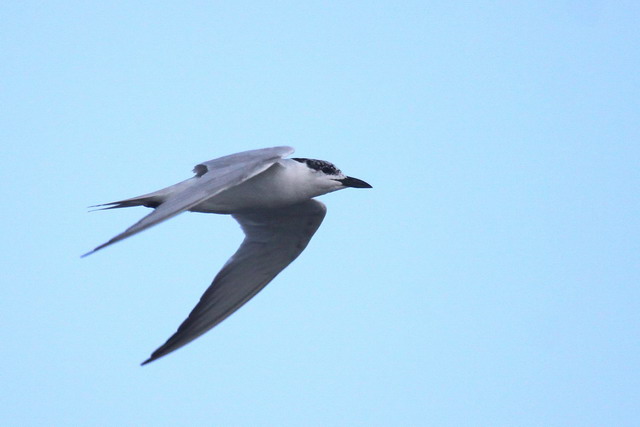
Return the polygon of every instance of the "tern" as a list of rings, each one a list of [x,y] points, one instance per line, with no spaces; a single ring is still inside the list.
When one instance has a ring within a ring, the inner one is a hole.
[[[344,175],[336,166],[327,161],[303,158],[284,158],[295,152],[292,147],[280,146],[236,153],[198,164],[193,170],[196,176],[171,186],[142,196],[94,206],[103,209],[108,209],[141,206],[153,208],[152,212],[127,229],[83,256],[88,255],[135,234],[185,211],[222,214],[230,214],[240,225],[246,237],[239,248],[224,265],[187,318],[173,335],[141,365],[147,364],[170,353],[194,340],[217,325],[237,310],[267,285],[303,251],[325,217],[327,207],[314,197],[349,187],[360,188],[373,188],[369,184],[359,179]]]

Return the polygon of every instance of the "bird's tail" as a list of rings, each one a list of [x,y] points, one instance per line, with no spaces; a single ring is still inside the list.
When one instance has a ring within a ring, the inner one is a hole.
[[[155,208],[159,206],[162,202],[156,197],[149,195],[145,195],[136,197],[108,203],[89,206],[89,208],[93,208],[92,211],[99,210],[103,210],[129,207],[142,206],[151,208]]]

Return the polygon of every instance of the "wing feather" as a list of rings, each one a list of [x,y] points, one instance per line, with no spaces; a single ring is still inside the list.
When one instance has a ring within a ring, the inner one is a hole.
[[[221,322],[244,304],[261,290],[303,251],[323,220],[327,210],[324,204],[313,199],[285,208],[268,210],[247,214],[234,214],[233,216],[240,224],[246,236],[236,253],[230,258],[205,292],[196,306],[174,334],[145,361],[143,365],[155,360],[183,346],[206,332]]]
[[[187,210],[225,190],[235,186],[264,171],[280,159],[294,152],[294,148],[284,146],[248,151],[234,154],[205,162],[196,166],[197,177],[156,192],[140,197],[151,198],[155,195],[163,195],[164,201],[149,214],[121,233],[87,253],[83,257],[91,254],[105,247],[131,236]]]

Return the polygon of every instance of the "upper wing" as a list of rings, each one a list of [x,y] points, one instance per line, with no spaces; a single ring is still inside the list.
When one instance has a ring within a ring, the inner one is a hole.
[[[142,364],[148,363],[165,355],[190,342],[221,322],[254,296],[262,289],[303,251],[323,220],[326,213],[325,204],[312,199],[302,203],[284,208],[245,214],[232,215],[240,224],[246,236],[238,251],[230,258],[205,292],[196,306],[174,334]]]
[[[125,203],[134,200],[153,200],[155,195],[163,201],[155,209],[155,210],[121,233],[89,252],[83,255],[83,257],[172,217],[231,187],[235,186],[264,171],[280,159],[294,152],[294,148],[283,146],[248,151],[226,156],[199,164],[194,169],[196,177],[159,191],[125,201],[112,203],[119,206],[132,206]]]

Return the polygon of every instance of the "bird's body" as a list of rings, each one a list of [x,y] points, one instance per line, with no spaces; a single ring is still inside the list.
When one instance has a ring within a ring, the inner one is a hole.
[[[363,181],[346,176],[329,162],[303,158],[288,159],[282,158],[294,152],[291,147],[275,147],[234,154],[199,164],[194,168],[195,176],[172,186],[145,195],[103,205],[106,209],[137,206],[152,207],[154,211],[128,229],[85,255],[96,251],[185,211],[225,214],[231,214],[240,224],[246,236],[240,247],[222,268],[189,316],[170,339],[142,364],[148,363],[171,352],[193,340],[222,321],[255,295],[302,252],[321,223],[326,213],[326,207],[314,197],[347,187],[366,188],[372,187]]]
[[[218,213],[225,214],[281,207],[298,203],[320,195],[327,192],[316,185],[309,169],[305,164],[291,159],[282,159],[274,163],[270,168],[240,184],[223,192],[217,196],[206,200],[194,207],[191,211],[210,213]],[[334,191],[339,188],[329,190]]]

